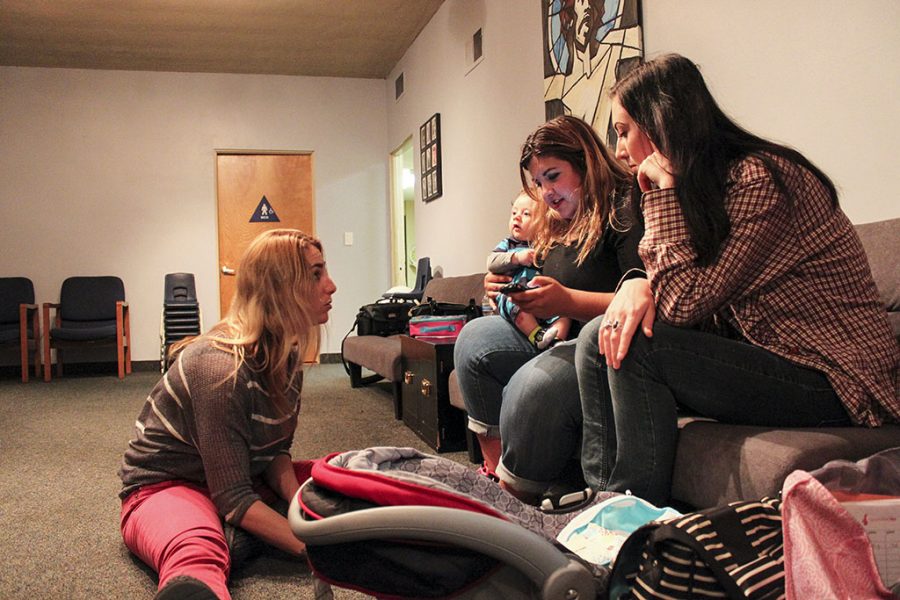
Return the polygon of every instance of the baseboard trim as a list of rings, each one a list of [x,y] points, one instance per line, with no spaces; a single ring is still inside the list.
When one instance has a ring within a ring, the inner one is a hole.
[[[145,361],[132,361],[132,370],[135,371],[147,372],[152,371],[160,372],[161,368],[160,361],[158,360],[149,360]]]
[[[72,363],[66,362],[64,368],[66,373],[79,374],[105,374],[110,373],[117,374],[117,363],[113,361],[111,362],[90,362]],[[141,361],[132,361],[132,372],[160,372],[160,364],[159,360],[145,360]],[[55,374],[55,365],[54,367],[54,376]]]
[[[100,375],[117,374],[117,362],[74,362],[65,364],[65,374],[70,375]],[[160,372],[160,362],[156,360],[142,360],[140,361],[132,361],[132,372]],[[20,377],[20,366],[16,364],[10,365],[0,365],[0,379]],[[319,364],[338,364],[342,362],[340,353],[322,353],[320,357]],[[30,377],[34,378],[33,365],[30,371]],[[55,379],[55,363],[52,375]],[[43,370],[38,378],[42,378]]]
[[[95,375],[112,375],[117,376],[118,372],[116,361],[102,362],[66,362],[64,366],[64,376]],[[132,361],[132,372],[160,372],[160,361],[148,360],[146,361]],[[16,377],[20,376],[20,365],[5,365],[0,367],[0,378]],[[56,368],[54,363],[51,376],[56,379]],[[30,377],[34,378],[33,364],[30,370]],[[43,379],[43,370],[37,379]]]

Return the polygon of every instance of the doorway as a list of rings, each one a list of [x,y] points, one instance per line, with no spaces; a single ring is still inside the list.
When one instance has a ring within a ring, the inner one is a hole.
[[[313,194],[312,153],[245,154],[219,152],[217,156],[216,170],[219,265],[220,314],[224,316],[228,311],[234,291],[234,275],[240,267],[239,260],[249,243],[263,231],[279,228],[295,228],[315,236],[315,210]]]
[[[417,260],[415,238],[415,179],[412,137],[408,137],[396,150],[391,153],[391,211],[392,271],[391,286],[415,287]]]

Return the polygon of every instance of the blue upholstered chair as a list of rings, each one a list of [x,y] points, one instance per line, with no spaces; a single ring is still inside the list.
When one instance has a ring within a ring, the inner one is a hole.
[[[57,376],[63,375],[63,350],[70,348],[115,345],[117,349],[118,376],[121,380],[126,373],[131,373],[130,321],[123,281],[115,276],[98,276],[94,277],[69,277],[62,283],[59,303],[43,303],[44,337],[44,380],[49,381],[51,377],[50,350],[56,348]],[[57,311],[51,322],[51,308]]]
[[[34,352],[35,377],[39,377],[40,362],[40,336],[38,307],[35,303],[33,282],[29,279],[24,277],[1,277],[0,282],[0,346],[19,347],[21,363],[21,377],[23,382],[29,382],[29,353]]]

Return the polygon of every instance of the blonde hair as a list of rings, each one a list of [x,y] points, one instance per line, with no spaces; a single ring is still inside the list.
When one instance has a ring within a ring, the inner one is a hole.
[[[617,212],[616,195],[624,196],[631,186],[632,176],[628,169],[613,157],[593,128],[580,118],[566,115],[548,121],[529,136],[523,145],[520,160],[520,175],[524,188],[544,208],[536,210],[533,243],[537,256],[542,260],[551,248],[560,243],[574,243],[580,248],[576,262],[579,266],[595,248],[608,224],[616,229],[629,227]],[[533,158],[546,156],[564,160],[570,164],[581,179],[581,196],[574,217],[567,222],[543,202],[537,190],[530,186],[526,176],[529,164]]]
[[[510,205],[514,205],[519,199],[523,197],[527,198],[531,201],[537,203],[541,202],[535,198],[535,192],[528,188],[521,188],[513,199]]]
[[[320,240],[294,229],[276,229],[266,231],[255,238],[244,252],[237,272],[235,293],[229,310],[225,317],[205,335],[216,347],[233,354],[236,368],[227,378],[236,380],[237,373],[243,364],[262,374],[263,387],[276,404],[281,404],[288,386],[301,365],[301,358],[310,350],[318,351],[320,340],[319,324],[309,309],[309,301],[315,295],[316,279],[305,255],[307,248],[312,247],[322,251]],[[300,350],[294,365],[289,364],[295,348]],[[181,350],[188,342],[175,349]]]

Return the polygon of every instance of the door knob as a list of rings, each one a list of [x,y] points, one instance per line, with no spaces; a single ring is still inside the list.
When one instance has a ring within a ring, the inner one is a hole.
[[[221,267],[221,271],[223,275],[234,276],[236,272],[235,271],[235,270],[224,265]]]

